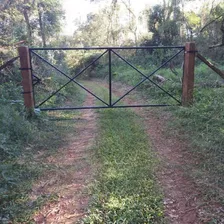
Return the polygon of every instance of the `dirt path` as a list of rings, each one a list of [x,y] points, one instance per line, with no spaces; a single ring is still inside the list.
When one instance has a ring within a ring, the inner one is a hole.
[[[55,192],[60,196],[56,201],[48,204],[36,215],[34,219],[36,223],[74,223],[85,214],[86,208],[88,204],[89,198],[83,191],[91,178],[90,166],[87,160],[89,155],[88,148],[93,144],[94,134],[97,132],[96,127],[96,116],[93,110],[84,110],[76,129],[77,133],[71,140],[70,145],[65,148],[60,149],[57,157],[47,158],[48,162],[56,164],[62,167],[62,172],[49,180],[44,180],[36,186],[33,192],[33,198],[41,193],[48,193]],[[200,207],[201,204],[199,191],[193,181],[185,173],[184,168],[186,164],[190,164],[193,160],[188,152],[186,143],[182,142],[174,137],[167,136],[165,127],[167,126],[168,116],[164,116],[158,111],[161,109],[156,109],[134,108],[135,112],[144,120],[146,132],[148,133],[151,142],[154,149],[160,158],[162,166],[157,175],[165,196],[164,200],[165,214],[170,224],[194,224],[205,223],[200,218],[202,211]],[[119,95],[128,88],[114,83],[114,94]],[[135,100],[132,96],[131,98],[124,99],[126,103],[136,104]],[[88,97],[85,103],[87,105],[93,104],[94,98]],[[72,165],[73,169],[66,169]]]
[[[166,127],[167,119],[166,117],[160,117],[155,115],[156,110],[139,111],[138,113],[142,116],[144,116],[144,120],[148,123],[146,127],[152,143],[154,150],[158,153],[159,157],[164,165],[161,169],[158,174],[158,178],[160,182],[164,192],[165,196],[164,203],[166,215],[172,224],[191,224],[203,223],[199,219],[199,215],[200,211],[198,206],[201,204],[199,192],[196,186],[193,181],[187,176],[185,170],[184,172],[185,165],[191,163],[192,161],[190,156],[187,152],[187,147],[185,143],[177,139],[172,137],[168,137],[165,133],[164,127]]]
[[[134,108],[134,111],[143,118],[146,130],[148,134],[153,147],[160,159],[163,165],[157,175],[159,181],[163,190],[165,198],[164,199],[165,214],[170,224],[193,224],[206,223],[201,220],[200,217],[203,212],[199,209],[202,204],[200,200],[200,194],[193,180],[189,178],[184,170],[185,166],[194,160],[188,152],[186,143],[177,139],[170,135],[168,136],[165,132],[172,132],[173,129],[167,130],[167,123],[170,116],[161,113],[161,108],[156,109],[154,108]],[[121,92],[124,92],[130,89],[119,84],[114,84],[115,89],[114,92],[117,96],[122,95]],[[133,97],[127,98],[124,101],[129,104],[134,104],[136,103]],[[137,99],[139,104],[143,104],[147,101]]]
[[[75,134],[71,133],[68,146],[61,148],[55,156],[46,157],[46,163],[55,165],[59,168],[57,172],[49,173],[48,176],[44,176],[42,180],[33,188],[32,197],[34,198],[41,194],[47,195],[52,193],[58,195],[58,198],[54,201],[47,204],[33,217],[36,224],[64,223],[68,224],[77,222],[77,220],[84,216],[89,201],[89,197],[86,191],[86,188],[91,179],[92,173],[90,164],[88,160],[91,154],[89,150],[94,143],[95,133],[97,132],[96,119],[96,115],[93,110],[83,110],[77,121],[70,121],[72,122],[76,122],[75,127]],[[94,100],[92,96],[87,96],[85,103],[87,105],[92,105]]]

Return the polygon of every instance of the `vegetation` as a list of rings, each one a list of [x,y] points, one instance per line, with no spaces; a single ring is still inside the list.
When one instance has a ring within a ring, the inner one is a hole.
[[[66,125],[59,121],[54,122],[50,121],[54,116],[46,116],[45,114],[37,115],[31,118],[28,118],[24,109],[20,86],[16,86],[12,81],[0,87],[1,96],[0,101],[1,110],[0,111],[0,158],[1,162],[0,169],[0,222],[5,223],[11,221],[15,223],[28,222],[31,214],[47,201],[55,199],[56,195],[44,195],[40,194],[38,198],[31,199],[29,195],[32,191],[32,184],[48,170],[55,169],[48,164],[42,163],[41,157],[56,153],[59,147],[65,143],[65,135],[71,131],[74,128],[71,122]],[[72,93],[78,98],[77,92],[70,89],[67,93]],[[62,118],[66,115],[61,114],[54,118],[58,118],[58,116]]]
[[[171,113],[174,118],[169,121],[174,131],[173,135],[178,138],[184,138],[189,144],[189,149],[197,162],[194,167],[189,167],[186,172],[193,177],[207,203],[214,204],[218,204],[222,206],[224,197],[223,192],[224,181],[223,156],[223,107],[223,101],[222,96],[224,92],[222,78],[210,69],[204,64],[196,60],[195,79],[194,104],[190,107],[171,107],[160,113]],[[164,76],[165,81],[161,83],[155,80],[156,83],[180,100],[182,87],[182,69],[178,67],[179,58],[177,58],[176,66],[175,75],[167,65],[156,73]],[[163,50],[158,50],[141,59],[138,52],[121,53],[126,55],[126,60],[134,64],[139,70],[145,74],[150,74],[156,67],[156,65],[161,59],[155,55],[169,55],[169,51],[165,54]],[[137,84],[142,78],[140,74],[120,60],[114,58],[112,68],[113,80],[121,82],[132,86]],[[176,102],[173,99],[146,80],[138,89],[143,96],[148,99],[150,103],[161,104],[168,103],[175,106]],[[95,206],[98,210],[93,212],[92,218],[96,217],[100,219],[97,212],[106,209],[101,207],[99,208],[97,202]],[[222,215],[215,212],[214,220],[218,223],[222,221]],[[105,71],[102,65],[98,65],[98,73],[104,77]],[[154,66],[146,65],[146,61],[154,61]],[[102,180],[98,184],[101,189],[101,183],[106,183],[103,175]],[[222,70],[223,66],[221,64],[217,66]],[[103,154],[101,150],[99,155]]]
[[[0,222],[28,222],[30,215],[47,200],[55,200],[55,195],[41,195],[36,200],[31,200],[28,195],[31,191],[33,182],[50,167],[46,164],[38,164],[35,159],[42,151],[44,156],[48,153],[55,153],[62,140],[71,126],[67,125],[65,130],[60,122],[49,122],[49,115],[41,114],[29,118],[23,106],[22,90],[20,86],[21,81],[16,47],[23,45],[46,47],[55,47],[122,46],[152,46],[183,45],[188,41],[196,41],[197,50],[223,71],[224,49],[224,6],[222,0],[206,1],[199,1],[198,9],[189,8],[189,4],[195,4],[195,1],[182,0],[178,1],[166,0],[160,5],[156,5],[138,14],[129,0],[112,0],[100,10],[89,14],[84,22],[76,22],[76,28],[73,37],[61,35],[61,31],[64,14],[60,0],[20,0],[10,1],[2,0],[0,7],[0,144]],[[98,160],[103,165],[99,175],[99,180],[94,187],[95,192],[90,212],[85,222],[117,222],[117,217],[126,222],[148,222],[161,223],[163,218],[160,193],[155,190],[154,174],[148,171],[154,168],[153,155],[147,154],[146,150],[149,146],[145,136],[139,134],[142,130],[141,125],[133,113],[126,111],[119,115],[116,111],[100,112],[100,124],[101,130],[99,140],[96,148]],[[171,108],[167,110],[175,117],[171,123],[178,131],[173,134],[177,136],[186,138],[190,144],[192,152],[199,161],[192,174],[209,201],[223,204],[224,169],[223,164],[223,119],[223,81],[206,66],[197,61],[196,67],[195,98],[195,104],[188,108]],[[85,96],[72,82],[55,95],[55,92],[85,67],[92,63],[103,51],[84,51],[74,52],[57,51],[37,52],[48,61],[64,72],[67,77],[41,61],[37,56],[33,55],[32,60],[34,74],[42,80],[35,88],[35,94],[37,105],[53,94],[43,106],[48,107],[68,107],[75,103],[81,105]],[[149,75],[176,52],[175,50],[154,50],[144,50],[116,51],[144,74]],[[183,53],[163,67],[150,78],[177,99],[181,99]],[[135,85],[144,78],[128,66],[113,54],[112,61],[112,70],[113,80],[130,85]],[[177,104],[172,98],[159,89],[153,84],[146,80],[138,89],[145,96],[149,96],[150,102],[162,104]],[[104,55],[99,61],[94,63],[80,78],[90,79],[95,78],[108,79],[108,58]],[[166,80],[162,82],[154,79],[156,75],[160,75]],[[130,160],[134,160],[137,164],[124,165]],[[90,4],[97,4],[101,1],[90,1]],[[127,153],[127,146],[132,150]],[[152,163],[146,162],[147,157]],[[150,201],[150,206],[144,206]],[[132,134],[128,129],[134,130]],[[68,115],[58,114],[63,117]],[[126,177],[131,175],[130,180]],[[108,127],[105,122],[109,122]],[[133,141],[137,139],[142,141]]]
[[[165,111],[161,109],[161,113],[171,113],[173,119],[169,120],[169,124],[175,131],[171,134],[178,138],[184,138],[189,144],[189,149],[197,162],[194,167],[188,167],[187,174],[192,176],[199,187],[205,200],[211,204],[218,204],[223,205],[224,194],[223,193],[224,180],[223,153],[224,138],[223,133],[223,123],[224,119],[223,114],[223,100],[222,95],[224,94],[223,83],[222,79],[215,73],[206,67],[206,65],[199,63],[196,68],[195,74],[196,73],[194,97],[194,104],[190,107],[175,107],[167,108]],[[142,93],[144,97],[148,99],[148,102],[157,104],[166,103],[174,104],[174,100],[146,81],[138,90]],[[160,85],[171,93],[176,97],[180,99],[181,95],[181,78],[175,75],[168,69],[163,69],[159,72],[165,75],[166,81],[163,83],[157,83]],[[130,85],[135,85],[139,80],[141,76],[135,74],[135,70],[120,65],[114,69],[118,72],[114,79]],[[222,215],[217,213],[214,218],[218,224],[222,219]],[[142,71],[149,74],[152,70],[142,69]],[[177,69],[178,73],[181,74],[181,70]]]
[[[190,108],[181,108],[175,111],[174,114],[176,118],[174,124],[178,129],[183,130],[186,136],[185,136],[191,143],[191,149],[194,155],[201,159],[199,163],[198,161],[197,173],[194,173],[197,182],[207,189],[207,191],[210,191],[211,195],[205,194],[210,197],[213,197],[212,200],[216,201],[223,201],[224,197],[223,192],[224,180],[223,176],[224,172],[223,165],[223,114],[223,100],[221,96],[224,92],[223,88],[215,88],[211,89],[207,88],[204,88],[199,91],[197,88],[195,95],[195,104]]]
[[[141,121],[134,112],[127,110],[118,111],[116,110],[99,111],[100,121],[99,127],[100,131],[96,146],[94,147],[95,155],[95,166],[97,169],[96,180],[91,189],[92,199],[90,208],[87,216],[83,222],[86,223],[163,223],[164,219],[163,214],[162,196],[157,185],[155,175],[155,171],[158,162],[155,158],[148,141],[148,138],[143,128]]]
[[[27,0],[23,1],[17,0],[12,2],[10,1],[2,1],[0,19],[2,28],[0,33],[1,39],[0,43],[2,47],[7,47],[12,46],[22,41],[26,44],[31,45],[36,44],[45,46],[49,44],[49,40],[52,36],[57,34],[60,30],[61,20],[63,16],[63,12],[60,4],[58,0],[44,1],[35,1]],[[38,38],[41,38],[41,42],[39,42]]]

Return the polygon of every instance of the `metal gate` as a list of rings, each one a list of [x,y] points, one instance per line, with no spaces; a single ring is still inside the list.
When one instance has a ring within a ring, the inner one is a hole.
[[[31,69],[33,86],[34,90],[36,86],[41,80],[35,72],[35,68],[32,64],[32,58],[35,56],[40,60],[45,63],[53,69],[58,72],[63,76],[67,78],[67,82],[62,85],[50,95],[37,104],[35,104],[35,108],[38,108],[43,111],[58,110],[88,109],[109,108],[115,108],[138,107],[156,107],[171,106],[168,104],[162,104],[130,105],[117,105],[121,100],[128,95],[143,83],[147,81],[153,85],[174,100],[177,103],[174,105],[181,105],[181,100],[177,99],[175,96],[165,89],[152,79],[152,76],[158,71],[165,66],[185,50],[185,46],[171,46],[166,47],[162,46],[150,47],[102,47],[80,48],[29,48],[30,59],[31,65]],[[42,55],[39,54],[38,51],[57,51],[55,50],[72,51],[80,51],[102,50],[103,52],[83,69],[73,76],[70,76],[53,64]],[[45,103],[58,93],[70,83],[73,83],[81,88],[104,104],[101,106],[82,106],[62,107],[58,107],[54,108],[44,107]],[[149,74],[145,74],[138,68],[131,63],[115,50],[145,50],[152,51],[157,49],[176,49],[177,51],[164,61],[155,69]],[[102,97],[97,95],[90,90],[79,82],[78,79],[82,74],[103,56],[106,56],[108,59],[108,76],[109,74],[108,83],[108,89],[109,99],[107,103]],[[129,66],[139,74],[143,78],[134,86],[133,86],[125,93],[120,97],[113,102],[112,80],[113,82],[112,67],[112,57],[117,57]]]

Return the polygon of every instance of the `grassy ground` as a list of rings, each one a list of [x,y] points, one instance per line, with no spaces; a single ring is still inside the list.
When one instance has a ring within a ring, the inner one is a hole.
[[[97,179],[91,189],[92,199],[88,216],[84,219],[83,223],[159,223],[163,223],[163,215],[162,196],[156,183],[154,172],[158,162],[152,152],[148,137],[142,128],[143,126],[140,119],[131,110],[103,110],[99,111],[99,129],[100,131],[97,143],[93,150],[96,152],[95,164],[97,168]]]
[[[172,111],[174,116],[179,119],[173,119],[171,123],[172,126],[181,130],[182,136],[179,137],[186,138],[191,145],[191,150],[194,155],[200,159],[196,167],[196,171],[193,175],[195,179],[205,190],[207,196],[214,201],[224,202],[223,185],[224,187],[224,153],[223,149],[224,143],[224,133],[223,129],[224,125],[224,116],[223,112],[224,106],[224,101],[222,96],[224,92],[224,88],[205,88],[203,89],[196,89],[195,94],[195,102],[193,106],[189,108],[180,108],[177,110]]]
[[[150,146],[143,131],[141,121],[131,112],[127,110],[106,110],[99,112],[101,133],[95,148],[97,155],[97,162],[101,164],[98,178],[92,189],[93,199],[89,215],[85,220],[86,223],[116,223],[120,217],[119,223],[163,223],[162,197],[155,182],[154,173],[156,163],[154,155],[150,151]],[[65,122],[66,119],[75,119],[71,113],[53,113],[51,117],[42,115],[28,120],[20,101],[21,88],[9,83],[6,87],[0,86],[1,97],[0,122],[1,127],[0,134],[0,222],[7,223],[10,219],[15,223],[28,222],[30,215],[47,201],[54,200],[58,195],[40,195],[36,200],[30,200],[29,195],[33,183],[44,173],[50,170],[54,172],[57,168],[41,162],[41,158],[57,153],[57,149],[66,142],[65,135],[75,129],[71,122]],[[224,90],[219,79],[204,66],[199,65],[196,70],[195,104],[189,108],[178,107],[167,111],[172,113],[174,118],[170,123],[176,131],[172,133],[179,138],[185,138],[191,145],[191,152],[198,160],[191,174],[201,188],[204,195],[210,202],[223,205],[224,197],[223,193],[224,179],[223,155],[224,135],[223,127],[224,123],[223,110],[224,106],[223,95]],[[161,71],[167,79],[166,83],[162,85],[178,97],[181,89],[181,79],[165,69]],[[145,82],[142,88],[144,92],[149,94],[151,100],[167,102],[166,96]],[[119,68],[113,75],[116,80],[133,82],[131,70]],[[62,102],[66,101],[66,94],[73,95],[72,87],[49,103]],[[214,223],[219,223],[221,215],[214,218]],[[108,95],[103,91],[101,95]],[[135,79],[139,81],[139,76]]]
[[[37,198],[33,199],[29,197],[34,182],[45,173],[50,171],[54,171],[58,168],[43,162],[43,158],[56,154],[59,147],[66,144],[66,135],[74,130],[73,122],[66,122],[66,120],[74,117],[74,114],[70,113],[53,113],[46,115],[45,113],[29,118],[23,108],[23,101],[21,93],[21,88],[11,83],[0,85],[1,96],[0,101],[1,108],[0,109],[0,163],[0,223],[29,223],[31,215],[46,202],[57,198],[57,195],[44,195],[40,194]],[[76,96],[75,92],[72,93]]]
[[[99,112],[100,118],[100,131],[98,140],[95,149],[97,156],[97,162],[101,163],[97,180],[92,189],[93,194],[92,206],[90,210],[89,216],[85,219],[85,223],[145,223],[162,223],[163,218],[162,197],[155,180],[154,171],[157,162],[154,156],[150,150],[151,148],[142,127],[141,121],[131,112],[127,110],[120,111],[110,110]],[[60,167],[56,165],[47,163],[46,158],[54,157],[57,153],[59,148],[67,144],[67,136],[71,133],[75,133],[75,127],[71,120],[75,121],[76,113],[54,113],[42,114],[28,119],[21,103],[13,103],[21,90],[19,87],[11,86],[12,92],[2,97],[2,103],[8,102],[4,109],[0,109],[1,135],[1,144],[0,189],[1,193],[0,197],[0,221],[3,223],[32,223],[31,217],[33,213],[39,209],[45,204],[51,201],[57,201],[58,194],[51,194],[41,193],[35,198],[30,197],[33,185],[37,182],[42,175],[53,175],[60,171]],[[104,98],[108,97],[104,91],[100,90]],[[67,96],[64,93],[63,98]],[[3,88],[1,92],[5,92]]]
[[[223,151],[224,141],[223,143],[224,136],[223,125],[224,117],[223,113],[224,109],[223,93],[224,94],[223,80],[216,74],[203,64],[197,64],[195,71],[195,80],[194,103],[191,107],[185,108],[181,107],[169,108],[165,108],[165,113],[171,113],[173,118],[170,121],[173,131],[173,135],[179,138],[184,138],[189,143],[191,152],[197,160],[197,164],[188,170],[202,191],[202,194],[209,204],[224,206],[224,187],[224,159]],[[168,80],[162,84],[162,86],[177,97],[181,98],[181,77],[175,76],[168,70],[164,69],[159,72]],[[140,90],[145,95],[150,96],[150,101],[156,102],[171,102],[168,96],[153,88],[145,83]],[[132,70],[130,70],[119,68],[121,70],[115,79],[120,80],[129,84],[133,84],[132,74],[134,75]],[[222,212],[214,211],[210,211],[211,213],[215,212],[214,223],[220,223],[223,218]]]

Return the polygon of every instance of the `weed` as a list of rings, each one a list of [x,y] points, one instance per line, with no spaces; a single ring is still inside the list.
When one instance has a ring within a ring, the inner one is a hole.
[[[206,88],[204,89],[199,89],[195,91],[195,102],[193,106],[189,108],[181,108],[175,111],[175,114],[178,119],[175,119],[175,125],[180,129],[184,129],[185,133],[192,144],[192,152],[200,157],[200,162],[198,165],[204,177],[202,181],[204,184],[213,185],[221,189],[224,185],[224,166],[223,168],[224,160],[223,148],[224,142],[224,133],[223,129],[224,123],[224,117],[223,113],[224,103],[222,95],[223,95],[223,88],[214,89]],[[223,193],[218,195],[224,199]],[[202,179],[198,177],[196,178]]]
[[[135,114],[129,110],[105,110],[99,112],[100,116],[99,120],[100,129],[99,138],[94,149],[96,156],[96,162],[101,164],[95,167],[101,167],[97,171],[97,179],[91,191],[93,195],[90,209],[88,215],[82,222],[85,223],[163,223],[163,215],[162,196],[157,186],[154,174],[157,162],[149,144],[148,138],[143,129],[141,123]]]
[[[29,223],[31,222],[30,218],[35,211],[48,201],[55,199],[56,195],[48,195],[40,194],[36,199],[32,200],[29,196],[32,190],[32,185],[42,174],[47,172],[48,170],[55,169],[46,164],[42,163],[41,156],[44,157],[56,153],[60,145],[65,143],[64,136],[74,129],[72,122],[68,123],[58,120],[53,121],[49,119],[65,116],[58,114],[57,117],[54,113],[50,116],[47,116],[43,113],[37,116],[32,117],[28,119],[23,105],[22,92],[21,87],[12,82],[1,84],[0,89],[1,94],[0,103],[0,163],[0,223]],[[84,96],[80,97],[77,93],[77,91],[67,89],[64,95],[73,93],[75,97],[75,101],[79,100],[81,102]],[[75,116],[68,113],[67,117]]]
[[[223,95],[224,94],[223,81],[220,77],[203,64],[198,63],[195,69],[195,80],[194,103],[192,106],[187,108],[181,107],[166,109],[173,114],[173,118],[170,122],[175,132],[176,137],[187,139],[191,147],[190,148],[191,152],[197,160],[198,162],[195,167],[191,167],[191,174],[195,181],[200,187],[201,190],[208,201],[223,205],[224,197],[223,191],[224,181],[224,159],[223,151],[224,139],[223,123],[224,119],[223,110],[224,106]],[[177,69],[178,74],[177,76],[170,72],[170,70],[163,68],[158,72],[167,79],[161,86],[179,100],[181,97],[182,86],[181,69]],[[153,86],[150,82],[145,81],[138,90],[148,96],[149,96],[150,102],[163,103],[173,103],[173,99]],[[132,69],[126,67],[120,64],[119,63],[115,69],[115,79],[130,85],[135,85],[141,77],[137,77]],[[141,70],[146,74],[148,74],[153,70],[139,65]],[[219,223],[221,219],[218,214],[215,219]]]

